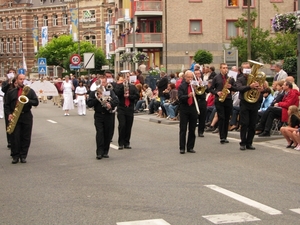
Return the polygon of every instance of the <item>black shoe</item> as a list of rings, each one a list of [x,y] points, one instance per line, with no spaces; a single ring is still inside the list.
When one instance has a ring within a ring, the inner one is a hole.
[[[181,149],[180,152],[180,154],[185,154],[185,150]]]
[[[220,142],[222,144],[228,143],[230,142],[226,139],[221,139]]]
[[[261,137],[269,137],[270,135],[270,133],[265,131],[263,132],[257,136]]]
[[[187,151],[187,152],[192,153],[196,153],[196,151],[192,149],[188,150]]]
[[[293,144],[293,142],[292,140],[290,144],[285,147],[287,148],[291,148]]]
[[[210,127],[208,128],[204,131],[209,132],[214,131],[216,129],[214,127]]]
[[[132,149],[132,147],[128,145],[129,146],[124,146],[125,149]]]
[[[246,150],[246,146],[242,145],[240,146],[240,150]]]
[[[27,163],[26,158],[20,158],[20,162],[22,163],[26,163],[26,161]]]
[[[255,150],[255,147],[251,145],[247,145],[246,148],[250,150]]]
[[[259,135],[263,133],[263,131],[257,130],[255,133],[255,135]]]
[[[101,155],[97,155],[96,159],[97,158],[99,160],[103,159],[102,158],[102,156]]]
[[[226,139],[225,138],[225,143],[229,143],[230,142]]]
[[[19,158],[13,158],[12,163],[13,164],[17,164],[19,162]]]
[[[109,155],[105,154],[101,156],[103,157],[101,158],[109,158]]]
[[[199,137],[204,137],[203,133],[199,133],[198,136]]]
[[[123,146],[119,146],[118,149],[119,150],[123,150]]]

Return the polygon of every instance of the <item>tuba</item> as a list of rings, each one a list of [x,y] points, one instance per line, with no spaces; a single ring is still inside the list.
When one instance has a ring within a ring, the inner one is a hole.
[[[222,96],[219,97],[219,100],[220,102],[224,102],[227,96],[230,92],[230,90],[226,87],[229,82],[230,78],[231,77],[228,77],[223,87],[222,92]]]
[[[30,87],[28,86],[24,86],[21,94],[18,98],[18,101],[15,108],[13,113],[13,117],[9,122],[9,124],[7,128],[7,133],[9,134],[13,133],[13,132],[15,128],[21,113],[22,113],[23,108],[25,104],[27,104],[29,100],[26,96],[29,92],[30,91]]]
[[[248,62],[253,63],[253,65],[251,69],[251,74],[248,75],[247,84],[248,86],[255,82],[259,82],[259,86],[263,86],[264,83],[266,79],[266,76],[264,72],[258,71],[264,64],[252,60],[248,60]],[[258,100],[260,96],[260,94],[259,90],[253,88],[248,91],[244,93],[244,98],[247,102],[252,103],[256,103]]]

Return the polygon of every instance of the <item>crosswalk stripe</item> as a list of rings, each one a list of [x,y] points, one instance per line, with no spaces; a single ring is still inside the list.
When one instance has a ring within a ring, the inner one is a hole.
[[[282,212],[280,211],[258,202],[250,199],[243,196],[230,191],[222,188],[215,185],[203,185],[209,188],[225,195],[243,203],[258,209],[266,213],[271,215],[275,215],[282,214]]]
[[[117,225],[171,225],[164,220],[162,219],[153,219],[151,220],[141,220],[137,221],[121,222],[117,222]]]
[[[48,122],[53,123],[58,123],[55,121],[51,120],[47,120]]]
[[[204,216],[202,217],[210,221],[215,224],[235,223],[248,222],[256,221],[260,221],[260,219],[253,216],[245,212],[241,212],[241,213],[220,214],[214,215],[210,215]]]
[[[296,213],[300,214],[300,208],[296,208],[298,209],[289,209],[292,211]]]
[[[110,147],[114,149],[118,149],[118,146],[114,145],[115,144],[110,144]]]

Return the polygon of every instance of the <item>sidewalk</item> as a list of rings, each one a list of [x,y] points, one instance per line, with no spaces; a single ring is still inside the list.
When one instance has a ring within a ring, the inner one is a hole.
[[[287,144],[286,140],[284,138],[281,134],[274,134],[269,137],[258,137],[256,134],[253,141],[254,143],[258,143],[262,145],[268,145],[273,147],[276,146],[277,148],[284,149]],[[148,110],[143,112],[136,113],[133,115],[146,120],[150,122],[167,125],[178,125],[180,121],[174,121],[168,120],[165,118],[158,118],[156,115],[152,114],[148,114]],[[239,140],[241,134],[237,131],[229,131],[228,133],[228,137],[234,139]],[[211,134],[213,133],[211,132],[205,132],[204,135],[207,134]],[[214,135],[216,135],[217,134],[212,134]]]

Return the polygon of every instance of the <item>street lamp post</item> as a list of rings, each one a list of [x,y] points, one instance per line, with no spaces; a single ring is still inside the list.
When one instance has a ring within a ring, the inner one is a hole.
[[[77,14],[78,18],[78,54],[80,57],[80,31],[79,16],[79,1],[81,0],[77,0],[77,12],[78,16]],[[78,69],[78,77],[80,77],[80,66]]]
[[[297,35],[297,85],[299,88],[300,82],[300,29],[298,29],[300,27],[297,27],[297,32],[298,32]],[[297,16],[299,16],[300,12],[300,0],[298,0],[298,9]],[[297,26],[300,26],[299,21],[298,19],[298,23]]]
[[[248,60],[251,60],[251,19],[250,10],[251,0],[247,0],[247,15],[248,13],[247,18],[247,50]]]

